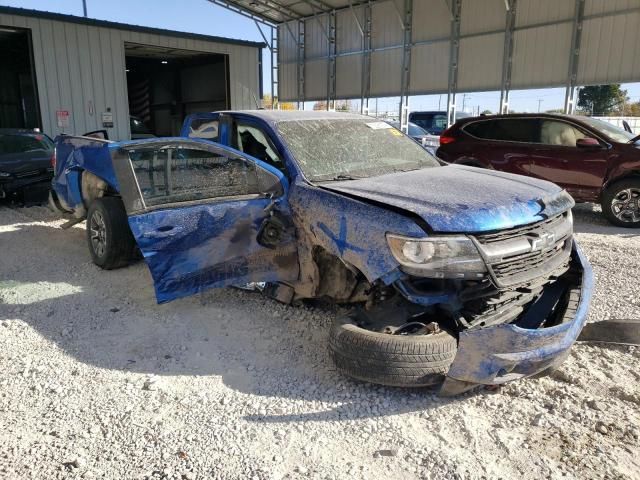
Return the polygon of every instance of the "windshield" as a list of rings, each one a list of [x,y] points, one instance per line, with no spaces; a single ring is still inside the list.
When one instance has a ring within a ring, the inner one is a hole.
[[[42,151],[49,152],[53,150],[53,144],[47,136],[40,134],[32,135],[26,134],[22,135],[18,134],[0,134],[0,155],[32,152],[41,150]]]
[[[580,117],[579,119],[593,128],[607,136],[616,142],[622,143],[626,143],[633,139],[636,135],[628,132],[608,122],[589,117]]]
[[[278,124],[279,133],[289,148],[306,177],[311,181],[325,181],[372,177],[390,173],[439,166],[438,161],[415,142],[384,122],[373,119],[327,119],[319,120],[285,121]]]

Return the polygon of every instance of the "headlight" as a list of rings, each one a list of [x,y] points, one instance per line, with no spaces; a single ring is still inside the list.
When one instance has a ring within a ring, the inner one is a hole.
[[[437,236],[425,238],[414,238],[391,234],[387,234],[387,241],[394,257],[402,266],[405,272],[423,277],[442,278],[482,278],[486,270],[486,266],[473,242],[466,236]]]
[[[7,178],[5,177],[10,177],[11,175],[11,173],[5,172],[0,172],[0,177]]]

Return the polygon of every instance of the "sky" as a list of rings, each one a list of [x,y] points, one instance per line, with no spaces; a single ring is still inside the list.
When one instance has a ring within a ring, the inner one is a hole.
[[[205,0],[87,0],[88,17],[92,18],[173,30],[263,42],[262,38],[254,22]],[[562,108],[564,100],[564,88],[511,91],[510,96],[510,109],[521,112],[534,112]],[[82,16],[82,0],[0,0],[0,5],[26,8]],[[500,92],[475,92],[457,95],[457,109],[471,112],[488,110],[494,112],[498,109]],[[429,96],[415,96],[410,98],[410,110],[429,110],[446,109],[446,95],[431,95]],[[378,99],[378,111],[398,111],[398,97]],[[263,52],[264,86],[264,93],[270,92],[269,69],[271,59],[266,48]],[[622,88],[627,90],[632,102],[640,101],[640,83],[623,84]],[[370,100],[370,110],[375,109],[376,101]]]

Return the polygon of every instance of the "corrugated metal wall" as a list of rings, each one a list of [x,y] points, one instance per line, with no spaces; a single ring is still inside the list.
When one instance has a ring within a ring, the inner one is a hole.
[[[517,0],[517,10],[511,85],[512,89],[565,86],[568,78],[575,0]],[[586,0],[577,81],[578,85],[640,81],[640,0]],[[500,90],[502,72],[506,18],[505,0],[463,0],[461,10],[458,92]],[[450,48],[451,16],[446,0],[413,0],[413,12],[410,92],[414,94],[447,93]],[[378,0],[372,7],[371,96],[395,96],[400,95],[403,33],[399,14],[404,3],[400,0]],[[363,6],[338,11],[336,16],[337,74],[337,98],[358,98],[361,92],[363,56],[363,42],[355,15],[363,25]],[[328,40],[321,27],[327,25],[327,15],[305,19],[305,77],[304,100],[324,100],[327,96],[327,62]],[[278,31],[280,42],[280,96],[282,100],[297,101],[297,21],[288,25],[280,25]]]
[[[109,130],[112,139],[129,139],[129,114],[126,84],[124,42],[229,55],[231,107],[235,109],[255,108],[254,98],[259,98],[259,83],[258,48],[251,46],[229,44],[116,29],[53,20],[0,13],[0,25],[27,28],[31,30],[35,68],[44,131],[51,136],[61,133],[56,120],[56,110],[69,110],[71,126],[64,132],[78,134],[102,128],[101,113],[110,107],[114,121],[114,128]]]

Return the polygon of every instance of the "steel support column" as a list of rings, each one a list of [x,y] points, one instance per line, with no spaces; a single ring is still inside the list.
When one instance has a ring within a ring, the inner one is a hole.
[[[305,72],[305,24],[304,20],[299,20],[298,25],[297,52],[297,106],[298,110],[304,110],[304,104]]]
[[[273,111],[275,104],[275,99],[277,98],[278,74],[278,68],[277,59],[278,47],[277,30],[274,26],[269,26],[270,30],[270,42],[261,27],[259,22],[255,19],[255,23],[270,53],[271,62],[270,71],[271,97],[271,108]]]
[[[461,13],[461,6],[462,0],[451,0],[451,24],[450,47],[450,57],[448,79],[447,104],[447,125],[449,126],[455,122],[457,83],[460,35]]]
[[[365,115],[369,115],[369,102],[371,83],[371,37],[372,25],[371,6],[368,1],[363,7],[364,17],[362,25],[362,46],[361,81],[361,113]]]
[[[565,95],[564,108],[564,112],[568,114],[573,114],[575,110],[575,93],[578,67],[579,62],[581,39],[584,16],[585,0],[576,0],[575,7],[570,55],[569,62],[569,68]]]
[[[505,4],[507,9],[506,14],[506,20],[504,44],[501,86],[501,92],[499,110],[499,114],[505,114],[509,112],[509,98],[511,83],[511,78],[513,58],[514,42],[514,37],[516,18],[517,0],[505,0]]]
[[[335,110],[336,94],[336,56],[337,52],[336,33],[336,14],[334,9],[328,14],[327,25],[328,51],[327,74],[327,93],[326,110]]]
[[[412,35],[413,0],[404,0],[403,17],[403,53],[401,77],[400,99],[399,106],[399,119],[400,127],[403,132],[408,133],[409,97],[411,65]]]
[[[279,41],[277,28],[271,26],[271,42],[272,48],[270,49],[271,57],[271,105],[272,111],[275,107],[279,92],[279,70],[278,65]]]

